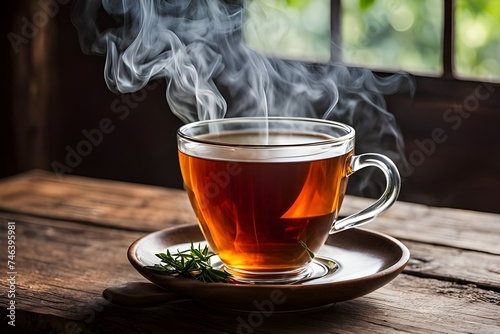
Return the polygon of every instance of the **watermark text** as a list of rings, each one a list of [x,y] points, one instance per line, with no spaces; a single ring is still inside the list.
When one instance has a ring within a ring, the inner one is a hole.
[[[7,225],[7,279],[8,286],[7,295],[8,300],[7,311],[7,323],[11,326],[15,326],[16,316],[16,278],[17,274],[16,267],[16,226],[15,222],[8,222]]]

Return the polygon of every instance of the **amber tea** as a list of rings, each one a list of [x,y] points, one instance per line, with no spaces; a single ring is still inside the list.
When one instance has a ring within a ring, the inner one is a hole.
[[[293,270],[301,268],[311,260],[301,241],[313,252],[318,251],[325,241],[332,223],[336,218],[346,187],[346,164],[351,152],[338,156],[313,160],[298,158],[294,161],[247,161],[243,154],[240,159],[225,160],[194,157],[180,152],[180,164],[187,191],[206,239],[224,263],[233,270],[242,271],[260,271]],[[307,137],[290,134],[285,137],[279,134],[269,133],[270,141],[285,144],[288,140],[297,143],[319,141],[318,137]],[[225,141],[236,142],[248,141],[252,136],[241,134],[232,136],[225,135]]]

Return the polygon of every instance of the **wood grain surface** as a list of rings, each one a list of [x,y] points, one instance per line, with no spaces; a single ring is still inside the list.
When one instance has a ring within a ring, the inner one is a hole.
[[[2,247],[0,263],[6,264],[7,221],[14,221],[16,225],[16,332],[43,333],[359,333],[500,333],[500,215],[400,203],[366,227],[389,234],[403,241],[411,251],[411,260],[402,274],[386,286],[364,297],[340,303],[324,310],[306,313],[257,315],[224,312],[191,302],[151,308],[127,308],[115,306],[102,298],[102,291],[107,287],[133,281],[145,281],[128,262],[125,252],[133,241],[149,232],[176,225],[196,222],[184,191],[70,176],[61,181],[47,172],[36,171],[0,181],[0,235]],[[347,197],[342,214],[349,214],[369,204],[371,200]],[[6,326],[7,295],[0,294],[2,328],[13,329]],[[6,279],[0,279],[1,291],[9,289]]]

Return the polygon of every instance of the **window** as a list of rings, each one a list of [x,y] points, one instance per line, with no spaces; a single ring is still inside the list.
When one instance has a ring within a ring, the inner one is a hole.
[[[492,81],[500,81],[500,34],[500,2],[483,0],[281,0],[247,0],[247,17],[244,32],[248,45],[262,52],[285,58],[324,63],[340,60],[349,65],[368,67],[374,70],[389,72],[402,70],[418,75]]]
[[[443,5],[441,0],[422,0],[418,1],[406,0],[375,0],[366,8],[360,8],[359,1],[342,1],[341,29],[342,33],[341,43],[344,61],[349,64],[362,66],[380,70],[394,71],[403,70],[411,72],[432,75],[441,75],[443,70],[441,62],[442,53]]]
[[[464,78],[477,78],[483,80],[489,79],[499,81],[500,77],[500,36],[498,33],[500,30],[500,1],[476,0],[457,0],[455,8],[455,65],[457,77]]]
[[[271,54],[282,58],[327,63],[330,59],[330,0],[293,0],[289,1],[279,0],[254,0],[246,2],[246,21],[244,27],[245,40],[249,46],[265,54]]]

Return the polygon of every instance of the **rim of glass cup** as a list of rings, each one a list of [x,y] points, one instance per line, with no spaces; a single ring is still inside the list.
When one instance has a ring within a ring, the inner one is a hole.
[[[355,129],[348,125],[338,122],[329,120],[303,117],[285,117],[272,116],[268,117],[240,117],[226,118],[198,121],[186,124],[180,127],[177,133],[180,138],[190,141],[204,144],[228,147],[236,147],[234,146],[251,148],[278,147],[295,147],[312,146],[330,144],[337,144],[348,141],[353,139],[355,135]],[[190,135],[183,132],[194,128],[217,123],[221,124],[240,123],[247,122],[255,123],[264,121],[288,121],[297,122],[314,123],[331,127],[340,128],[346,131],[346,134],[341,136],[322,139],[314,142],[286,144],[239,144],[223,142],[201,138],[195,135]]]

